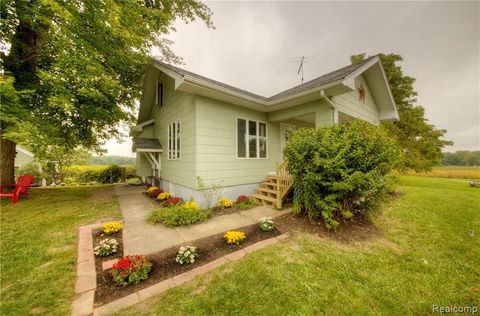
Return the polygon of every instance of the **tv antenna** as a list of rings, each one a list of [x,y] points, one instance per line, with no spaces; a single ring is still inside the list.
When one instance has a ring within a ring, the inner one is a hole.
[[[302,56],[300,62],[299,68],[297,72],[297,75],[299,75],[301,71],[301,79],[302,85],[304,81],[303,64],[305,58],[306,57]]]
[[[298,62],[300,63],[299,66],[297,73],[297,75],[300,75],[301,73],[301,82],[303,85],[304,79],[304,66],[309,60],[309,59],[314,57],[320,54],[321,53],[318,53],[310,56],[304,56],[293,58],[290,59],[294,61],[294,62]]]

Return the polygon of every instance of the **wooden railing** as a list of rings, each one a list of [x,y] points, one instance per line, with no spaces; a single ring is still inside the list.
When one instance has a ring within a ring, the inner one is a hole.
[[[290,190],[293,184],[293,179],[292,175],[288,173],[287,168],[287,163],[288,162],[284,161],[282,163],[278,164],[276,168],[277,184],[277,200],[275,205],[279,210],[282,206],[283,200],[284,198]]]

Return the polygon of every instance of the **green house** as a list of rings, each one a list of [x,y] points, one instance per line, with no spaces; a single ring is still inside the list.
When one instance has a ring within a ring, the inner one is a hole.
[[[376,124],[387,121],[398,120],[398,113],[381,63],[377,55],[357,64],[347,66],[269,97],[263,97],[152,59],[147,67],[137,124],[131,131],[138,175],[146,178],[153,179],[165,190],[184,199],[193,198],[203,204],[198,178],[206,186],[220,186],[222,196],[235,199],[240,195],[253,196],[264,203],[273,205],[289,188],[282,188],[277,178],[282,169],[282,151],[287,141],[289,129],[300,127],[315,128],[360,119]]]

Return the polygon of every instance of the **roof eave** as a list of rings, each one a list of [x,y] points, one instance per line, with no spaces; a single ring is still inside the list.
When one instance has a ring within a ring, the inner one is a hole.
[[[188,84],[214,91],[221,94],[230,96],[239,100],[242,106],[248,105],[253,106],[258,110],[262,110],[266,112],[273,110],[279,105],[288,103],[309,95],[314,94],[323,90],[344,84],[341,79],[303,91],[299,93],[273,100],[264,99],[264,100],[252,97],[212,83],[186,75],[185,74],[183,83],[179,86],[180,90]],[[320,94],[318,94],[318,98],[320,98]],[[291,103],[293,107],[295,104]]]

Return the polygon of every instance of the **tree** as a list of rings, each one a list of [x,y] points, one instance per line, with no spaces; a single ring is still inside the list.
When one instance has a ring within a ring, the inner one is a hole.
[[[8,53],[2,52],[5,74],[1,79],[1,93],[8,92],[2,101],[0,122],[2,151],[1,182],[13,182],[14,155],[16,143],[32,143],[40,135],[46,143],[70,150],[85,149],[98,151],[106,139],[120,136],[118,125],[132,123],[135,104],[138,99],[148,57],[152,47],[158,47],[163,60],[178,63],[181,59],[170,50],[171,42],[160,37],[174,30],[173,23],[178,19],[189,22],[199,18],[211,27],[211,10],[198,0],[175,1],[171,0],[158,1],[150,0],[103,1],[89,0],[66,1],[44,0],[17,1],[7,0],[1,2],[2,22],[0,33],[3,46],[10,47]]]
[[[457,151],[453,153],[444,153],[442,163],[443,165],[464,166],[480,166],[480,151]]]
[[[398,109],[400,118],[399,122],[386,123],[384,124],[390,133],[404,150],[405,154],[403,159],[402,168],[412,169],[416,171],[426,171],[431,169],[435,165],[439,163],[442,158],[442,148],[447,145],[451,145],[453,143],[442,139],[447,131],[443,129],[438,129],[427,121],[424,108],[420,105],[416,105],[418,95],[413,86],[415,79],[404,74],[401,68],[402,67],[396,64],[404,60],[399,54],[380,54],[380,58],[384,67],[393,97]],[[351,62],[354,64],[360,62],[365,59],[365,54],[351,55]]]

